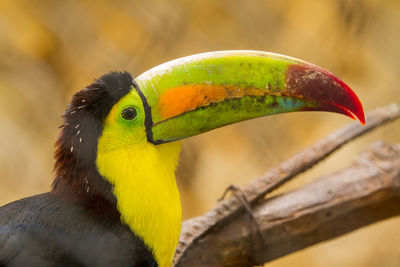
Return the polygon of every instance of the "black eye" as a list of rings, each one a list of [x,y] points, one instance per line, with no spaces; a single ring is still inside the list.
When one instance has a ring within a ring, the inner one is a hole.
[[[126,120],[132,120],[136,118],[137,114],[137,112],[135,108],[131,107],[126,107],[128,108],[123,109],[121,113],[121,117]]]

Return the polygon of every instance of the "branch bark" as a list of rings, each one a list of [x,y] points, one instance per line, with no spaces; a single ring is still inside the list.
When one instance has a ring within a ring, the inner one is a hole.
[[[338,172],[319,179],[311,184],[294,191],[268,199],[264,199],[255,205],[253,213],[259,225],[263,240],[259,236],[255,228],[251,226],[250,216],[244,212],[238,214],[225,223],[221,228],[215,229],[199,241],[194,248],[179,261],[178,266],[252,266],[265,263],[293,252],[354,230],[369,224],[400,214],[400,144],[390,145],[379,142],[372,145],[367,151],[360,155],[352,165]]]
[[[375,128],[400,117],[400,109],[398,105],[393,104],[386,107],[378,109],[367,114],[367,123],[364,128],[355,123],[349,125],[323,139],[272,170],[242,189],[245,197],[249,202],[258,208],[265,205],[264,195],[274,190],[300,173],[310,168],[339,148],[344,144],[357,137]],[[204,215],[184,222],[178,247],[175,259],[176,266],[194,266],[193,264],[210,266],[211,262],[206,260],[205,255],[201,249],[204,240],[208,240],[209,236],[214,236],[221,228],[226,229],[236,217],[244,216],[242,203],[235,196],[220,202],[212,209]],[[262,263],[266,260],[270,260],[277,257],[270,256],[265,259],[257,254],[257,249],[250,254],[248,253],[243,254],[246,249],[241,247],[239,253],[241,259],[251,258],[251,264]],[[267,252],[263,251],[262,255],[269,255],[269,249]],[[265,228],[264,222],[262,219],[261,229]],[[224,262],[223,266],[237,266],[235,265],[225,265],[229,262]],[[290,243],[302,244],[293,240]],[[232,242],[227,248],[234,247]],[[202,261],[198,260],[201,255]],[[285,255],[285,250],[281,252]],[[239,261],[238,265],[243,265]]]

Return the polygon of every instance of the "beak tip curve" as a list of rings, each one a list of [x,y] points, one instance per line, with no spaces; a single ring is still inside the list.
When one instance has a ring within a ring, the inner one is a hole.
[[[303,98],[316,100],[319,104],[317,110],[324,110],[340,113],[354,119],[358,119],[362,125],[365,125],[365,117],[361,101],[351,88],[344,82],[328,71],[312,64],[293,64],[288,68],[287,75],[287,85],[293,95],[301,95]]]

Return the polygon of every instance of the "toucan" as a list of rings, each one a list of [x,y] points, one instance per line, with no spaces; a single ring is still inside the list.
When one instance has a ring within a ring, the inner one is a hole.
[[[134,79],[128,72],[111,72],[102,76],[74,95],[63,116],[63,124],[56,144],[55,161],[55,178],[50,192],[15,201],[0,208],[0,266],[171,266],[181,227],[181,204],[174,173],[177,166],[180,148],[179,140],[230,124],[249,119],[273,114],[300,111],[326,111],[340,113],[365,123],[362,105],[358,97],[345,83],[329,72],[317,66],[294,58],[266,52],[241,50],[203,53],[174,60],[150,69]]]

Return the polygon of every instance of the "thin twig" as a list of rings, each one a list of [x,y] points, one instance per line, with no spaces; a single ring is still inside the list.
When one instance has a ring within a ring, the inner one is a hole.
[[[357,123],[352,123],[335,132],[281,164],[277,167],[270,170],[260,178],[255,180],[242,189],[249,202],[253,203],[263,198],[268,193],[274,190],[299,174],[305,171],[324,159],[343,145],[352,140],[384,124],[392,121],[400,117],[400,108],[396,103],[370,112],[366,115],[366,125],[362,126]],[[236,198],[232,197],[217,203],[217,205],[204,215],[184,222],[182,228],[180,241],[176,253],[175,260],[177,266],[181,259],[203,237],[210,231],[224,221],[230,218],[243,208],[241,202]]]

